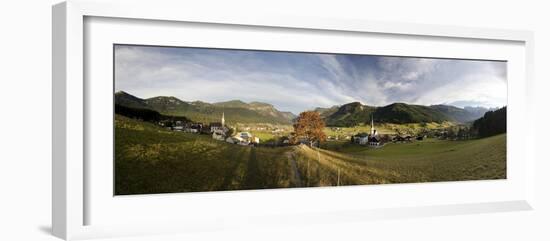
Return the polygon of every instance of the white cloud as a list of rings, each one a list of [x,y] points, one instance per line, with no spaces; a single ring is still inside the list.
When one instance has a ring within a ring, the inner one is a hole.
[[[246,101],[260,101],[272,104],[281,110],[289,110],[297,113],[306,109],[339,105],[355,101],[377,106],[400,102],[428,105],[446,103],[481,103],[490,107],[506,105],[506,63],[500,62],[388,57],[312,54],[241,51],[232,51],[178,48],[138,47],[117,46],[115,53],[115,89],[129,92],[143,98],[162,95],[174,96],[187,101],[199,100],[213,102],[235,99]]]

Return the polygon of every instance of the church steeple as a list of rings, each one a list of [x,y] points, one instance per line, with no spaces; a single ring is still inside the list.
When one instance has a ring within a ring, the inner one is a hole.
[[[221,123],[222,127],[226,125],[225,124],[224,112],[222,112]]]
[[[372,114],[371,117],[371,136],[373,136],[377,133],[374,132],[376,132],[374,128],[374,119]]]

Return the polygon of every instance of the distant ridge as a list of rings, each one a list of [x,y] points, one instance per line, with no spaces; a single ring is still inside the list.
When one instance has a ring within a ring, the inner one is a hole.
[[[218,122],[223,112],[227,122],[250,123],[291,124],[296,117],[293,113],[278,110],[271,104],[260,102],[253,102],[247,103],[240,100],[231,100],[222,102],[210,103],[199,101],[184,101],[172,96],[160,96],[144,99],[132,95],[123,91],[115,92],[115,104],[133,108],[153,110],[165,115],[182,116],[198,122]],[[395,103],[380,107],[365,105],[359,102],[352,102],[339,106],[334,106],[326,108],[320,107],[313,109],[318,112],[325,121],[327,126],[333,126],[348,127],[368,123],[373,115],[376,122],[403,124],[410,123],[435,122],[439,123],[447,121],[458,123],[468,123],[480,118],[490,109],[480,107],[471,107],[459,108],[454,106],[441,104],[428,106],[402,103]]]
[[[470,122],[479,118],[483,116],[484,114],[493,109],[489,109],[481,107],[468,107],[460,108],[453,106],[449,105],[445,105],[439,104],[441,105],[434,105],[430,106],[430,107],[439,111],[443,113],[449,117],[452,121],[463,123]]]
[[[403,103],[394,103],[386,106],[378,107],[364,105],[359,102],[352,102],[338,107],[324,108],[316,108],[315,111],[319,112],[328,126],[355,126],[366,123],[374,116],[376,122],[393,123],[400,124],[411,123],[434,122],[440,123],[446,121],[460,123],[465,123],[473,121],[481,117],[489,110],[481,107],[471,108],[460,108],[448,105],[434,105],[430,106],[414,105]]]
[[[115,93],[115,103],[119,105],[133,108],[144,109],[152,109],[146,104],[144,99],[139,98],[129,94],[123,91],[119,91]]]
[[[183,116],[197,122],[218,122],[223,112],[227,123],[259,123],[282,124],[291,124],[293,120],[296,116],[290,112],[283,112],[278,110],[271,105],[266,103],[256,102],[246,103],[239,100],[233,100],[224,102],[210,103],[199,101],[194,101],[190,102],[184,101],[172,96],[160,96],[144,99],[132,95],[123,91],[115,92],[115,104],[132,108],[147,109],[153,110],[165,115],[179,116]]]

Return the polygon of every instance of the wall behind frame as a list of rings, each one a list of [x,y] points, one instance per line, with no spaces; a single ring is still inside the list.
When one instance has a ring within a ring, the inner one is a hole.
[[[203,233],[178,237],[155,237],[125,238],[116,240],[180,240],[184,238],[196,240],[217,240],[224,239],[257,240],[259,236],[264,240],[314,239],[319,240],[364,240],[368,238],[379,240],[442,240],[476,240],[480,239],[495,240],[550,240],[550,235],[547,231],[547,222],[550,218],[550,192],[546,186],[550,181],[550,176],[544,173],[550,169],[550,163],[544,158],[550,132],[545,122],[550,116],[546,98],[550,85],[550,75],[545,69],[550,63],[546,54],[550,53],[550,21],[544,1],[511,1],[507,2],[494,0],[480,1],[469,0],[453,1],[422,0],[412,1],[401,0],[368,2],[364,1],[330,1],[300,2],[288,0],[250,1],[236,0],[224,3],[214,3],[207,1],[193,4],[209,7],[214,14],[218,11],[233,11],[237,13],[251,11],[273,11],[279,13],[322,17],[349,18],[427,23],[481,27],[530,29],[535,31],[535,49],[536,105],[530,107],[536,109],[537,149],[539,160],[537,170],[537,198],[534,212],[504,213],[387,221],[364,223],[348,223],[326,226],[304,226],[280,230],[230,230],[218,233]],[[0,207],[1,240],[60,240],[50,235],[51,181],[51,5],[60,1],[23,0],[6,2],[0,10],[0,28],[3,32],[0,47],[1,80],[0,101],[7,116],[2,114],[0,121],[2,128],[0,168],[0,186],[2,190],[2,201]]]

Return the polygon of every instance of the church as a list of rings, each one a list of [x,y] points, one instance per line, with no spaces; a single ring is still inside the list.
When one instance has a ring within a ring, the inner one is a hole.
[[[371,130],[370,135],[368,138],[368,145],[373,146],[379,146],[380,144],[380,138],[379,138],[377,130],[374,127],[374,118],[372,115],[371,120]]]
[[[210,131],[212,134],[212,138],[218,140],[225,140],[226,133],[229,131],[229,128],[225,126],[225,119],[223,111],[222,113],[221,122],[216,122],[210,123]]]
[[[210,132],[213,133],[216,131],[220,131],[224,132],[224,133],[228,131],[228,129],[225,125],[225,121],[224,112],[222,112],[221,122],[216,122],[210,123]]]
[[[376,147],[380,146],[382,144],[381,141],[378,131],[375,129],[374,124],[374,118],[375,117],[371,116],[371,126],[370,133],[360,133],[353,136],[353,142],[362,145],[366,145]]]

